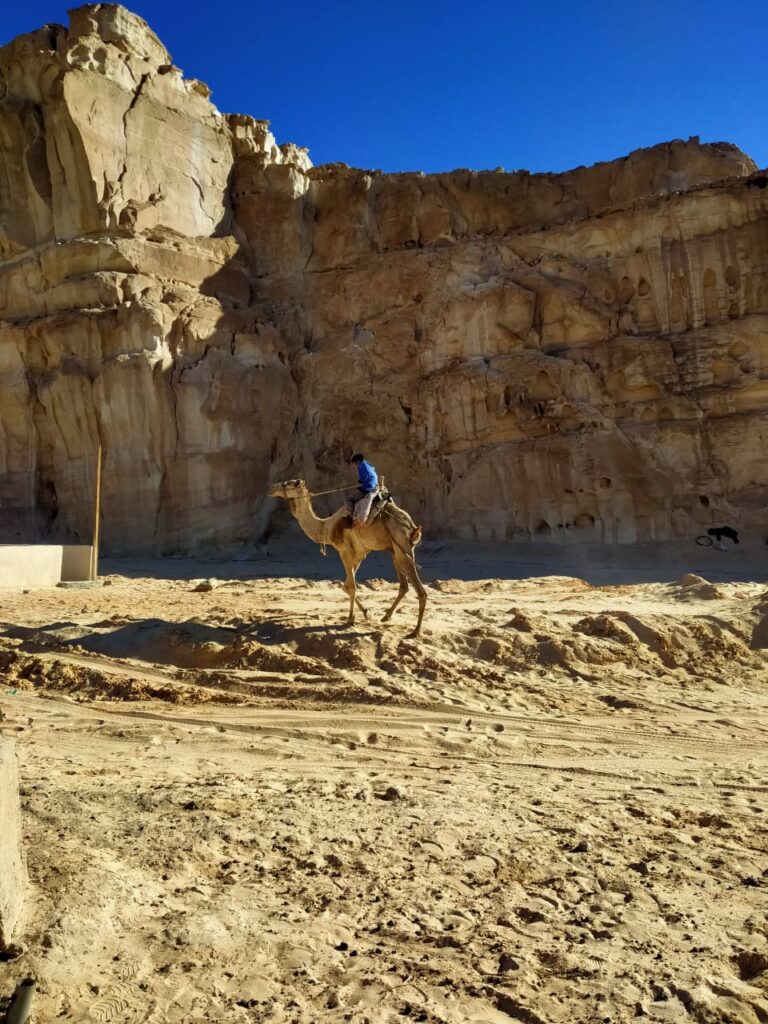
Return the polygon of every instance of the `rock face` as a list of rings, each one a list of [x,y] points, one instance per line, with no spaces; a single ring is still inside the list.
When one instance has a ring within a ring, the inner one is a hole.
[[[319,490],[346,483],[350,450],[364,449],[427,529],[468,537],[627,541],[685,535],[724,521],[747,530],[762,524],[768,496],[768,179],[733,145],[674,142],[564,174],[469,172],[388,175],[334,165],[312,168],[304,149],[276,145],[266,122],[217,112],[203,83],[185,80],[147,24],[121,7],[98,3],[71,11],[69,28],[47,26],[0,49],[0,502],[5,539],[85,539],[90,531],[95,447],[104,445],[103,540],[111,552],[173,552],[245,541],[263,529],[273,509],[264,497],[269,479],[302,474]]]

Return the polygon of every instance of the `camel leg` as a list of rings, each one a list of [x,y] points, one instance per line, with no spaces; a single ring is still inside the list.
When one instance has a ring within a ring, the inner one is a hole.
[[[393,555],[393,560],[395,563],[395,568],[398,576],[400,588],[398,593],[394,601],[383,617],[381,622],[388,622],[405,596],[409,588],[408,578],[406,573],[398,566],[397,561]]]
[[[395,548],[392,552],[393,558],[401,583],[401,589],[392,607],[385,618],[392,614],[407,590],[409,582],[414,588],[419,602],[419,612],[416,627],[408,636],[412,638],[419,636],[427,600],[427,594],[418,574],[413,554]]]
[[[419,609],[417,623],[413,631],[407,636],[411,638],[419,637],[420,633],[427,600],[427,593],[420,579],[413,555],[406,561],[406,571],[411,583],[416,591],[419,603]]]
[[[347,625],[355,625],[355,605],[361,610],[365,618],[369,617],[366,609],[356,595],[356,581],[355,577],[357,569],[362,559],[357,560],[342,557],[342,559],[346,573],[346,577],[343,587],[345,593],[350,597],[350,607]]]
[[[363,559],[362,558],[352,567],[352,578],[355,589],[355,602],[357,606],[363,614],[364,618],[368,621],[369,616],[366,608],[356,595],[356,572]]]

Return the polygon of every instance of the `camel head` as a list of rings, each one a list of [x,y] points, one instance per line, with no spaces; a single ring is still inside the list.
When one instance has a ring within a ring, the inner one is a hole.
[[[293,499],[306,497],[310,497],[310,492],[303,479],[293,479],[273,484],[268,493],[270,497],[288,499]]]

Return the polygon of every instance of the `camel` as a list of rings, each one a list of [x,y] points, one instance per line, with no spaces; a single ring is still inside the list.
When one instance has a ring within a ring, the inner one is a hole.
[[[356,573],[359,566],[371,551],[390,551],[399,582],[399,593],[383,617],[382,622],[389,622],[409,588],[409,583],[414,587],[419,601],[418,623],[408,637],[419,637],[427,599],[426,591],[419,577],[414,552],[421,539],[422,529],[414,523],[408,514],[390,501],[382,512],[362,528],[354,528],[344,505],[329,518],[318,518],[313,510],[310,491],[302,479],[294,479],[275,484],[270,488],[269,495],[287,500],[292,514],[308,537],[323,547],[329,545],[338,552],[346,573],[343,589],[351,601],[347,625],[355,625],[355,611],[356,605],[367,619],[368,613],[356,594]]]

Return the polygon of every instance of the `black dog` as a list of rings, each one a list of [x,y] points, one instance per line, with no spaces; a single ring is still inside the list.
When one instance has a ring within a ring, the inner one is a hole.
[[[737,531],[727,526],[708,529],[707,533],[715,538],[717,542],[721,542],[722,538],[725,537],[732,540],[736,544],[740,543]]]

